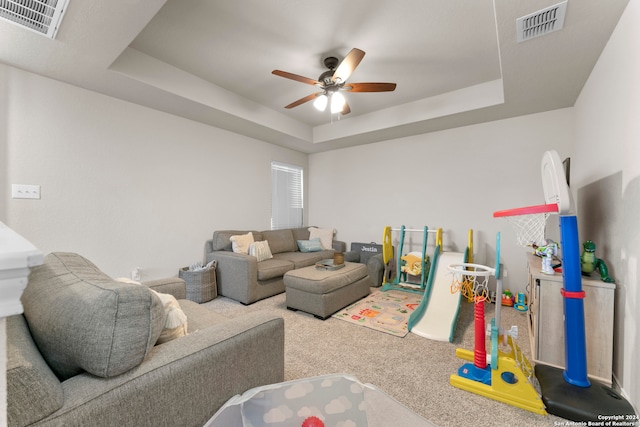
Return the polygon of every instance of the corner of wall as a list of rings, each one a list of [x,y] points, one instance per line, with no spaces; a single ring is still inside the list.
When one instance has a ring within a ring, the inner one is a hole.
[[[9,99],[8,83],[9,78],[6,66],[0,64],[0,172],[0,221],[7,223],[7,206],[8,188],[9,184],[8,179],[8,151],[7,147],[8,133],[8,118],[7,120]]]

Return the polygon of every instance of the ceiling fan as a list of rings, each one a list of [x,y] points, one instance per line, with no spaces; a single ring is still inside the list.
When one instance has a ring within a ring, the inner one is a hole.
[[[395,91],[396,83],[379,83],[375,82],[363,83],[346,83],[347,80],[362,60],[366,52],[354,47],[340,63],[337,57],[327,57],[322,61],[329,70],[322,73],[317,80],[279,70],[273,70],[272,74],[311,85],[317,86],[323,90],[302,98],[286,106],[285,109],[290,109],[315,99],[314,105],[319,111],[324,111],[329,103],[332,113],[348,114],[351,110],[341,91],[354,92],[380,92]]]

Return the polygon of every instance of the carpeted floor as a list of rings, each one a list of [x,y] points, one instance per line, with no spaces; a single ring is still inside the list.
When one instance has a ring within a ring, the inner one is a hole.
[[[554,416],[542,416],[453,387],[449,383],[449,376],[456,373],[463,361],[455,357],[455,348],[473,349],[474,336],[473,319],[473,305],[463,301],[453,343],[431,341],[411,333],[402,338],[355,325],[333,318],[323,321],[302,312],[295,312],[286,309],[285,293],[246,306],[222,296],[202,305],[230,317],[241,316],[245,313],[257,310],[267,310],[281,315],[285,320],[285,380],[289,380],[333,373],[346,373],[354,376],[364,383],[371,383],[425,418],[440,426],[461,426],[465,425],[494,426],[516,425],[543,426],[564,425],[567,420]],[[526,356],[531,358],[526,316],[511,308],[503,307],[501,325],[507,328],[517,324],[519,331],[517,342]],[[494,305],[487,305],[486,320],[493,316]],[[372,287],[372,292],[380,289]]]

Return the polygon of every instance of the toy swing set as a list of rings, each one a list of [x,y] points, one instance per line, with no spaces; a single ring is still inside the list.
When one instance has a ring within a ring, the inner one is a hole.
[[[543,156],[541,171],[546,204],[542,205],[495,212],[493,216],[497,218],[506,218],[515,229],[519,246],[545,245],[544,233],[547,220],[550,214],[559,214],[563,268],[563,288],[561,292],[564,301],[565,369],[541,364],[536,365],[534,370],[513,340],[518,331],[500,331],[500,304],[496,304],[495,316],[487,327],[487,333],[490,337],[491,351],[487,354],[485,348],[484,303],[487,298],[487,278],[492,275],[496,278],[497,295],[502,294],[502,281],[500,275],[500,233],[496,240],[496,267],[492,268],[476,264],[463,263],[449,266],[454,275],[454,285],[464,289],[463,284],[473,282],[475,321],[475,337],[474,352],[457,348],[456,355],[460,358],[474,363],[464,363],[456,375],[451,375],[450,382],[453,386],[540,414],[552,414],[574,421],[598,421],[608,416],[635,417],[633,407],[616,391],[587,377],[585,326],[584,321],[584,293],[582,289],[577,221],[563,166],[557,151],[546,151]],[[498,348],[500,336],[511,351],[503,352]],[[542,397],[538,394],[531,381],[534,374],[538,381]]]
[[[381,291],[398,290],[420,293],[424,293],[427,289],[428,276],[430,269],[431,261],[427,253],[427,246],[429,234],[435,234],[435,244],[436,248],[442,247],[442,229],[430,230],[426,225],[421,229],[408,229],[403,225],[399,228],[385,227],[383,234],[383,261],[385,265],[384,283]],[[403,256],[399,255],[403,253],[405,237],[407,233],[422,233],[422,252],[411,252]],[[394,258],[392,239],[392,231],[399,232],[398,257]],[[414,277],[419,277],[419,280],[415,280]]]
[[[451,342],[454,336],[461,299],[460,293],[451,293],[449,289],[447,265],[451,263],[472,262],[473,245],[472,240],[473,232],[469,229],[468,238],[468,245],[464,253],[449,251],[443,252],[442,229],[429,230],[426,226],[422,229],[408,229],[403,226],[397,229],[386,227],[383,236],[383,259],[385,266],[384,285],[381,291],[397,290],[422,294],[423,296],[418,305],[411,313],[407,321],[407,330],[412,333],[431,340]],[[422,252],[411,252],[402,256],[406,232],[422,233]],[[391,235],[393,231],[399,231],[398,257],[394,258]],[[430,234],[435,234],[434,252],[431,256],[427,256],[427,241]]]

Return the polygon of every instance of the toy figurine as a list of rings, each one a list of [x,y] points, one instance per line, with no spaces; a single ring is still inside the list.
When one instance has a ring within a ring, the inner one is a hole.
[[[583,243],[583,252],[580,258],[581,266],[581,271],[583,275],[588,276],[597,269],[600,274],[602,282],[613,283],[614,279],[609,276],[608,269],[606,265],[602,259],[596,258],[595,254],[596,246],[594,242],[590,240]]]
[[[550,240],[546,240],[545,245],[536,247],[535,251],[536,255],[543,257],[541,271],[545,274],[551,275],[555,274],[552,264],[553,256],[557,256],[558,252],[558,244]]]

